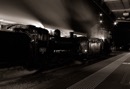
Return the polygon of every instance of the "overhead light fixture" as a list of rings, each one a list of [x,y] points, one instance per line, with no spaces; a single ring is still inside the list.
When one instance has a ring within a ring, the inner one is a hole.
[[[121,18],[119,17],[116,19],[121,20]]]
[[[128,17],[129,16],[129,12],[125,11],[123,12],[123,16]]]
[[[120,22],[130,22],[129,20],[115,20],[119,23]]]
[[[98,22],[103,23],[103,21],[101,20]]]
[[[125,20],[125,17],[121,17],[122,20]]]
[[[108,2],[115,1],[120,1],[118,0],[104,0],[104,2]]]

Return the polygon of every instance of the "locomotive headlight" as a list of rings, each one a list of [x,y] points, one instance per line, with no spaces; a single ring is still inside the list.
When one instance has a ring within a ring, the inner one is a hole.
[[[34,42],[34,39],[32,39],[31,42]]]

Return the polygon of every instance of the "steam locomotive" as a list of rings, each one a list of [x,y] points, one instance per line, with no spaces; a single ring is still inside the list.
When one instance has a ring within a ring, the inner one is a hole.
[[[55,30],[54,34],[52,37],[49,33],[48,30],[42,28],[38,28],[34,26],[30,25],[27,25],[23,27],[15,27],[11,26],[6,29],[12,29],[12,32],[4,31],[0,31],[0,42],[1,40],[0,49],[0,58],[1,63],[6,62],[10,64],[20,64],[25,67],[28,68],[43,68],[48,67],[52,64],[53,65],[59,64],[61,65],[67,62],[67,63],[72,62],[76,60],[83,62],[87,61],[89,58],[90,57],[96,55],[100,55],[106,52],[105,48],[106,49],[109,50],[109,46],[105,46],[105,42],[103,40],[95,38],[91,39],[89,39],[86,37],[74,37],[72,34],[72,36],[68,38],[64,37],[60,37],[60,32],[59,30]],[[109,51],[108,53],[105,54],[109,54]]]

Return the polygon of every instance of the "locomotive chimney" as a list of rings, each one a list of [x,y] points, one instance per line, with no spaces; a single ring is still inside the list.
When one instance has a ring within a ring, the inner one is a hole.
[[[70,38],[74,38],[74,32],[70,32]]]

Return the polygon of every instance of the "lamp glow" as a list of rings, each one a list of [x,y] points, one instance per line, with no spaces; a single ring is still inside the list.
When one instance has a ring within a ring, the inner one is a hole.
[[[115,20],[114,25],[117,25],[117,22]]]

